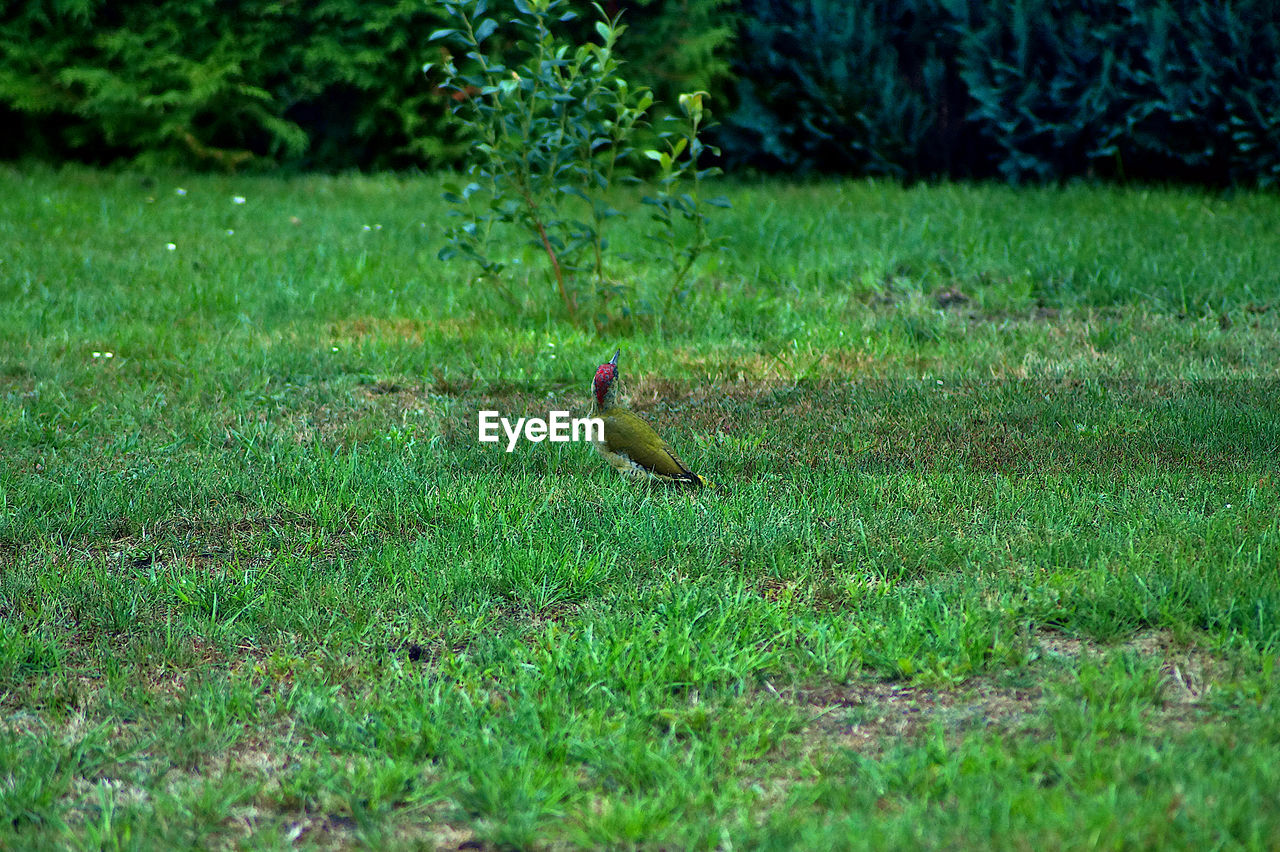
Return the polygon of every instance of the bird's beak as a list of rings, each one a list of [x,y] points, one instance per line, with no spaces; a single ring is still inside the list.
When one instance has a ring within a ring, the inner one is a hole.
[[[620,353],[620,347],[614,355],[609,363],[616,367]]]

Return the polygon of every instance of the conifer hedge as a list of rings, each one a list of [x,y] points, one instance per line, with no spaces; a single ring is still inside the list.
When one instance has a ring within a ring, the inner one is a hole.
[[[449,118],[449,96],[423,73],[423,65],[443,58],[429,34],[448,23],[444,8],[433,0],[58,0],[32,0],[0,7],[0,121],[13,132],[0,135],[0,158],[27,156],[108,162],[122,159],[228,169],[277,164],[314,169],[436,167],[455,163],[466,149]],[[680,91],[704,89],[722,93],[727,87],[736,0],[604,0],[609,14],[623,13],[630,28],[623,47],[631,65],[665,102],[674,103]],[[595,12],[584,1],[579,21],[566,25],[590,32]],[[494,0],[491,7],[512,6],[512,0]]]
[[[132,157],[230,169],[255,159],[314,167],[393,166],[446,161],[460,151],[445,122],[446,104],[425,82],[420,70],[430,49],[427,36],[441,21],[432,4],[416,0],[319,0],[315,2],[262,2],[258,0],[32,0],[12,6],[0,21],[0,102],[17,132],[2,143],[5,154],[33,153],[101,161]]]
[[[766,170],[888,174],[904,178],[999,176],[1012,181],[1056,180],[1078,175],[1272,186],[1280,180],[1280,0],[602,0],[607,14],[622,12],[630,29],[621,41],[631,83],[655,87],[660,101],[673,102],[680,91],[708,89],[727,166]],[[448,96],[422,74],[422,65],[440,58],[428,34],[445,24],[440,6],[430,0],[183,0],[28,0],[0,10],[0,139],[0,157],[38,156],[105,162],[136,159],[229,169],[281,164],[306,169],[436,167],[455,163],[465,148],[448,118]],[[589,27],[595,13],[583,1],[576,26]]]

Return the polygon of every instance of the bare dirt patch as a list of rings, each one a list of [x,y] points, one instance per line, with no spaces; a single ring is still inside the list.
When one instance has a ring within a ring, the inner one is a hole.
[[[1037,636],[1042,653],[1074,662],[1083,655],[1099,655],[1115,651],[1124,651],[1159,660],[1162,678],[1160,697],[1167,714],[1198,705],[1211,694],[1217,684],[1225,682],[1231,675],[1231,667],[1225,660],[1206,649],[1178,642],[1168,631],[1146,630],[1117,645],[1109,646],[1049,632]]]
[[[234,773],[259,786],[252,801],[240,809],[235,821],[246,838],[258,827],[270,824],[279,825],[282,834],[292,842],[303,841],[316,848],[335,849],[360,848],[367,840],[362,839],[357,822],[341,803],[328,801],[326,795],[309,802],[298,801],[292,793],[285,791],[282,782],[292,770],[303,765],[318,744],[309,742],[292,742],[286,750],[272,747],[267,739],[252,737],[244,739],[226,753],[217,774]],[[399,845],[412,848],[456,849],[475,838],[472,829],[449,822],[451,806],[443,800],[427,804],[417,803],[396,819],[390,835]],[[356,770],[356,758],[348,758],[345,768],[348,774]]]
[[[443,336],[447,338],[465,338],[481,330],[481,326],[473,319],[444,318],[440,319],[424,319],[405,317],[384,317],[367,315],[347,318],[331,323],[328,329],[331,340],[337,343],[359,342],[366,339],[384,340],[398,340],[421,343],[429,336]]]
[[[1162,677],[1158,702],[1153,703],[1149,717],[1152,726],[1173,729],[1185,727],[1214,688],[1231,676],[1228,663],[1207,650],[1177,642],[1169,632],[1151,630],[1140,633],[1123,642],[1109,645],[1049,632],[1037,633],[1027,685],[1003,685],[986,676],[953,686],[930,686],[881,681],[861,681],[844,685],[829,685],[800,690],[785,698],[816,711],[806,735],[812,749],[846,748],[865,755],[877,755],[896,743],[916,740],[939,724],[948,737],[958,738],[971,731],[990,730],[1012,733],[1034,729],[1051,692],[1046,687],[1070,677],[1069,670],[1081,657],[1126,652],[1158,660]]]
[[[1021,689],[997,686],[981,682],[965,688],[944,689],[879,682],[854,684],[833,697],[835,701],[823,705],[824,715],[819,719],[816,733],[831,740],[831,744],[863,753],[877,753],[890,742],[916,739],[936,723],[955,733],[985,728],[1015,729],[1036,710],[1043,694],[1039,688]]]
[[[77,543],[53,549],[48,558],[57,566],[79,562],[105,562],[112,571],[126,577],[168,571],[197,570],[215,574],[230,566],[238,570],[246,566],[269,564],[279,553],[279,544],[292,534],[314,529],[318,522],[305,514],[286,508],[277,508],[274,512],[229,519],[214,519],[174,516],[150,525],[138,525],[124,517],[106,531],[106,538],[87,538]],[[335,559],[347,553],[341,536],[330,536],[322,548],[309,544],[298,551],[314,559]],[[33,558],[39,555],[40,543],[33,543],[30,554]],[[352,526],[358,522],[352,509]]]

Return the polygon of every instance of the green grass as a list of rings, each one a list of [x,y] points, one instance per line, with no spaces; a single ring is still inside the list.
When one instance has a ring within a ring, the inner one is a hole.
[[[619,848],[1274,848],[1280,844],[1280,508],[1280,198],[1118,188],[899,187],[881,183],[730,185],[729,250],[703,267],[700,290],[675,316],[601,334],[563,323],[535,270],[517,312],[435,256],[445,212],[434,178],[235,178],[0,170],[0,773],[0,848],[132,847]],[[701,472],[734,485],[728,496],[654,491],[622,481],[581,445],[521,444],[513,454],[475,441],[478,408],[515,416],[583,406],[592,371],[618,347],[633,402]],[[663,282],[626,260],[640,306]]]

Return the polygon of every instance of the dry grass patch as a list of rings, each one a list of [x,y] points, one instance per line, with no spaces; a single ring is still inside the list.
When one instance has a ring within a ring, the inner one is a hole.
[[[198,569],[213,573],[233,564],[239,567],[268,564],[276,553],[263,548],[263,538],[288,537],[319,528],[317,522],[308,516],[286,507],[278,507],[271,513],[232,519],[215,519],[175,516],[150,525],[141,525],[122,518],[107,529],[105,538],[87,538],[75,544],[54,549],[48,556],[55,566],[80,562],[101,562],[126,578],[141,573]],[[335,558],[342,554],[336,537],[330,536],[324,550],[306,549],[306,555]],[[37,559],[50,548],[48,544],[31,543],[27,558]]]
[[[1036,713],[1043,696],[1043,689],[1004,687],[981,681],[971,682],[959,687],[938,687],[910,685],[888,682],[868,681],[837,688],[822,688],[797,696],[801,701],[817,708],[819,713],[808,735],[824,743],[827,748],[846,748],[864,754],[878,754],[896,742],[918,740],[931,726],[940,725],[950,734],[959,735],[969,731],[994,727],[1003,730],[1018,730]]]
[[[1037,635],[1041,656],[1051,658],[1056,657],[1073,665],[1086,655],[1097,656],[1109,653],[1126,652],[1158,661],[1162,677],[1159,697],[1163,707],[1161,716],[1170,722],[1179,709],[1189,710],[1203,703],[1217,686],[1229,681],[1234,670],[1227,660],[1207,649],[1181,642],[1169,631],[1144,630],[1125,641],[1114,645],[1103,645],[1088,640],[1047,632]]]
[[[1053,693],[1052,687],[1070,679],[1083,658],[1129,653],[1157,661],[1162,675],[1157,699],[1147,715],[1152,728],[1175,729],[1187,727],[1212,691],[1231,677],[1231,667],[1224,659],[1205,649],[1179,643],[1168,631],[1148,630],[1114,646],[1046,631],[1035,636],[1028,676],[1019,680],[1019,685],[1006,685],[984,675],[950,687],[883,681],[860,681],[845,685],[828,685],[799,690],[785,699],[813,709],[814,716],[805,736],[821,749],[842,748],[868,755],[878,755],[894,744],[919,740],[929,729],[939,725],[949,738],[959,738],[970,732],[988,730],[1014,734],[1039,730],[1043,726],[1042,712]]]
[[[347,318],[333,322],[329,328],[330,339],[336,344],[342,342],[358,342],[367,338],[400,340],[422,343],[428,330],[428,323],[422,320],[404,317],[388,317],[362,316]],[[444,320],[430,324],[432,330],[452,334],[461,334],[465,329],[464,324],[456,320]]]

